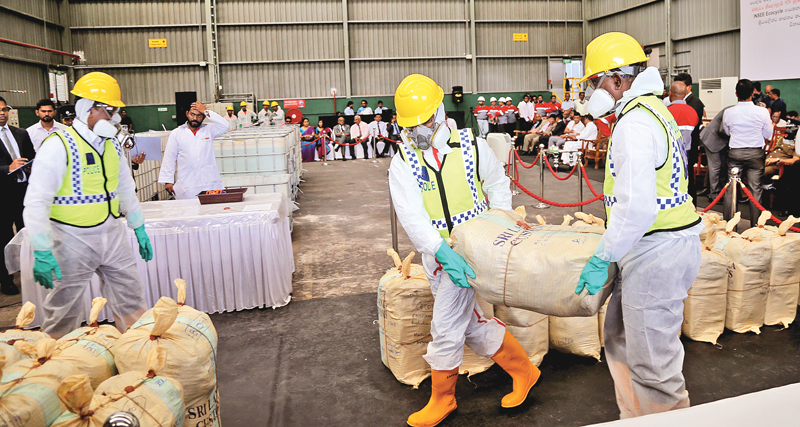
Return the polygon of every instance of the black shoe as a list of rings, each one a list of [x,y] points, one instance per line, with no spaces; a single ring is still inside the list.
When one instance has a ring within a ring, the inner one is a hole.
[[[710,190],[708,188],[704,188],[703,190],[697,193],[697,196],[703,196],[708,194]]]
[[[345,158],[343,158],[342,161],[347,161],[347,159]]]
[[[0,286],[0,291],[5,295],[17,295],[21,292],[20,291],[15,284],[11,283],[5,283],[1,285]]]

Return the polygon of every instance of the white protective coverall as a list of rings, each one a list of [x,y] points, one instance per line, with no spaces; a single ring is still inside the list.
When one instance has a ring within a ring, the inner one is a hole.
[[[171,132],[165,150],[158,180],[160,184],[174,183],[175,198],[180,199],[188,199],[195,198],[200,191],[224,189],[215,158],[213,142],[215,138],[224,134],[228,129],[228,121],[211,110],[206,110],[206,116],[212,123],[202,123],[195,134],[185,123]],[[177,162],[177,183],[175,180],[176,160]]]
[[[252,111],[248,109],[247,111],[240,110],[237,115],[239,122],[243,127],[248,126],[252,126],[253,122],[257,120],[257,115]]]
[[[146,308],[142,287],[136,268],[136,255],[130,245],[122,222],[110,215],[103,224],[93,227],[76,227],[55,222],[50,220],[51,207],[67,173],[67,154],[65,145],[55,136],[39,147],[24,202],[23,216],[33,251],[52,250],[62,272],[62,280],[54,279],[54,287],[43,303],[45,315],[41,328],[45,333],[61,336],[81,326],[84,310],[82,297],[94,273],[99,275],[103,283],[102,292],[117,319],[125,324],[117,326],[123,330],[138,319],[125,318]],[[144,224],[144,218],[135,193],[135,184],[125,156],[120,156],[118,191],[120,213],[126,216],[128,226],[133,230]],[[104,151],[104,139],[92,132],[85,123],[93,101],[81,98],[76,104],[77,117],[72,126],[101,156]]]
[[[281,107],[278,107],[278,110],[273,112],[273,114],[271,118],[271,124],[274,125],[281,126],[285,125],[285,114],[284,109],[283,111]]]
[[[505,325],[497,319],[485,319],[475,299],[474,288],[461,288],[455,285],[444,271],[434,273],[438,266],[434,255],[444,241],[432,224],[423,202],[422,192],[409,166],[400,155],[394,155],[389,170],[389,179],[391,194],[398,218],[407,234],[418,251],[422,253],[422,263],[435,298],[431,331],[433,341],[429,342],[425,359],[434,370],[444,371],[456,368],[462,364],[464,342],[480,356],[491,357],[497,353],[504,339]],[[479,174],[483,182],[483,191],[488,197],[490,207],[511,210],[511,195],[508,180],[501,165],[484,139],[477,139],[479,158]],[[423,155],[428,164],[437,167],[433,147],[423,151]],[[454,150],[445,144],[437,145],[439,161]],[[404,144],[409,144],[405,129],[401,136]],[[440,108],[442,122],[444,118],[444,110]],[[441,120],[437,111],[437,122]]]
[[[258,123],[260,123],[265,124],[263,123],[269,124],[272,113],[272,111],[270,110],[265,110],[262,108],[258,113]]]
[[[613,130],[610,149],[616,172],[614,195],[617,200],[611,210],[608,226],[594,254],[603,260],[618,263],[619,272],[607,310],[604,331],[606,353],[611,374],[614,379],[616,395],[622,418],[626,418],[688,407],[689,401],[682,372],[684,351],[679,335],[683,318],[683,302],[698,273],[701,258],[699,234],[703,227],[702,223],[681,231],[659,232],[644,236],[656,219],[658,211],[656,203],[656,168],[666,163],[667,143],[664,128],[650,113],[641,108],[632,110],[618,120]],[[627,103],[641,95],[661,93],[664,86],[658,70],[650,67],[636,77],[630,89],[623,94],[615,113],[619,117]]]

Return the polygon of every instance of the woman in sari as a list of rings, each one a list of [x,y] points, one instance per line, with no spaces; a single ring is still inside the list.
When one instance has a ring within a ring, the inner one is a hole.
[[[303,118],[301,124],[300,130],[301,136],[301,149],[303,162],[313,162],[315,159],[315,145],[314,141],[320,136],[316,134],[316,128],[310,126],[309,118]]]
[[[324,126],[323,122],[324,121],[320,119],[316,128],[315,133],[319,138],[316,143],[317,156],[317,160],[322,161],[326,160],[326,155],[332,151],[332,147],[330,143],[332,135],[332,130]]]

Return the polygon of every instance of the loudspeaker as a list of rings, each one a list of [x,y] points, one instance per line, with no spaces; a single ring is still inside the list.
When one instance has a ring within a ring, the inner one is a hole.
[[[463,87],[461,86],[453,86],[452,89],[452,99],[455,104],[458,104],[463,102]]]
[[[177,126],[181,126],[183,124],[187,122],[187,118],[186,113],[190,110],[191,104],[197,101],[197,96],[196,92],[175,92],[175,96],[176,116]]]

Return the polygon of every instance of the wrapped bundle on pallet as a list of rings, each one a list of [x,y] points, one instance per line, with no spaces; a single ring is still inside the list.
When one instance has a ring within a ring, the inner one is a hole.
[[[180,382],[172,378],[158,375],[162,371],[168,357],[164,347],[156,346],[147,356],[147,371],[131,371],[108,379],[93,390],[90,378],[84,374],[68,376],[57,389],[58,397],[68,410],[56,420],[53,427],[102,427],[109,416],[119,411],[129,412],[138,418],[140,427],[153,427],[180,426],[184,424],[183,388]]]
[[[2,378],[0,382],[0,426],[9,427],[50,427],[65,409],[59,400],[57,393],[59,385],[66,378],[79,372],[71,363],[52,359],[53,354],[56,350],[56,341],[49,338],[38,340],[35,346],[26,342],[19,341],[14,344],[19,351],[33,357],[21,360],[9,366],[0,367]]]
[[[95,297],[92,302],[92,307],[88,326],[80,328],[64,336],[57,341],[57,351],[54,359],[70,362],[77,368],[80,373],[88,376],[91,381],[91,385],[94,389],[107,379],[117,374],[117,369],[114,360],[114,347],[121,334],[113,325],[98,325],[97,320],[99,313],[106,304],[107,300],[101,297]]]
[[[588,295],[588,291],[574,294],[581,272],[593,254],[605,228],[599,225],[530,225],[524,222],[524,215],[497,209],[490,209],[477,217],[454,228],[452,236],[454,250],[465,259],[476,274],[476,279],[469,279],[470,285],[488,302],[494,305],[519,308],[544,314],[567,317],[578,316],[595,316],[609,295],[617,272],[616,264],[610,264],[608,280],[596,295]]]
[[[507,331],[518,341],[526,352],[530,361],[535,365],[539,366],[549,349],[549,316],[526,310],[501,306],[494,307],[496,317],[505,323]]]
[[[599,327],[598,314],[590,317],[565,317],[549,316],[549,338],[550,348],[557,350],[563,353],[586,357],[593,357],[599,361],[601,358],[601,342],[599,332]]]
[[[180,305],[170,298],[162,297],[151,310],[147,312],[126,332],[119,338],[115,352],[115,360],[120,373],[132,371],[147,371],[147,356],[152,349],[159,345],[164,346],[169,356],[160,374],[178,380],[183,384],[186,413],[183,421],[186,427],[193,426],[218,427],[220,423],[219,404],[216,370],[217,334],[209,317],[204,313],[182,304],[185,299],[185,282],[179,279],[174,282],[178,288],[178,298]]]
[[[749,237],[756,233],[761,234],[769,240],[772,246],[772,255],[769,285],[765,313],[765,325],[781,325],[786,328],[793,322],[797,314],[798,296],[800,292],[800,233],[789,233],[789,229],[800,220],[791,216],[778,227],[766,226],[766,222],[772,216],[770,212],[763,212],[758,221],[757,226],[742,233],[742,237]]]
[[[25,342],[34,345],[40,340],[51,337],[47,334],[40,331],[24,330],[34,320],[35,314],[35,305],[30,302],[26,302],[22,307],[16,318],[15,328],[0,332],[0,357],[5,357],[6,365],[9,366],[21,359],[31,357],[21,354],[14,346],[15,342]]]
[[[752,233],[747,237],[740,236],[733,231],[738,223],[740,218],[738,213],[727,223],[725,235],[719,238],[716,249],[722,250],[728,260],[733,263],[728,279],[726,318],[725,327],[736,332],[744,333],[751,332],[760,333],[760,327],[764,324],[771,269],[772,247],[771,241],[760,233]]]
[[[423,266],[410,263],[415,255],[412,251],[402,262],[397,253],[390,249],[388,253],[393,259],[396,266],[382,277],[379,283],[377,296],[379,332],[381,351],[381,359],[385,366],[390,369],[397,380],[417,388],[422,381],[430,376],[430,367],[423,357],[427,350],[427,344],[432,341],[430,326],[433,314],[434,299]],[[479,356],[465,345],[463,360],[458,373],[472,375],[485,371],[495,363],[490,359]],[[478,300],[485,317],[491,315],[491,306]]]
[[[682,333],[692,340],[707,342],[715,344],[725,328],[727,301],[728,279],[729,271],[732,271],[733,265],[721,250],[715,249],[718,233],[713,223],[706,231],[701,254],[701,262],[698,275],[688,292],[688,296],[684,303],[684,320],[682,326]]]

